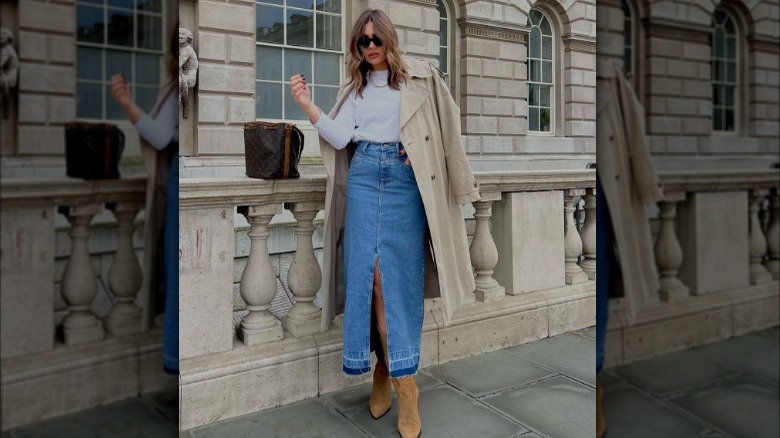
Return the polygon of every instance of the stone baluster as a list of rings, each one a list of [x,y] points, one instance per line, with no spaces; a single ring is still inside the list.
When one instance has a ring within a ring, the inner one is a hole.
[[[582,254],[582,241],[579,233],[576,228],[573,214],[575,210],[573,203],[576,198],[585,195],[585,189],[569,189],[564,191],[564,238],[565,260],[565,280],[568,285],[583,283],[588,280],[588,276],[577,263],[579,255]]]
[[[97,278],[91,262],[88,246],[89,225],[94,215],[102,211],[102,204],[78,206],[65,206],[58,208],[59,212],[65,215],[71,225],[70,235],[71,239],[71,254],[68,259],[62,280],[62,295],[68,306],[70,313],[63,321],[64,342],[70,346],[103,340],[104,336],[103,324],[90,310],[90,306],[97,292]]]
[[[115,336],[121,336],[141,332],[141,323],[142,309],[132,304],[142,284],[142,272],[140,264],[133,249],[132,238],[134,230],[133,220],[140,209],[140,205],[135,203],[120,203],[118,204],[109,204],[108,207],[116,218],[118,223],[117,231],[118,242],[115,256],[109,271],[109,285],[116,298],[117,303],[110,312],[105,321],[106,329]]]
[[[498,252],[490,230],[490,219],[492,215],[492,203],[501,199],[501,192],[481,193],[481,200],[473,203],[475,210],[475,232],[469,250],[471,260],[476,276],[475,280],[476,286],[475,295],[478,302],[488,302],[497,300],[505,296],[505,288],[498,283],[493,277],[494,269],[498,262]]]
[[[313,302],[322,282],[322,275],[321,270],[313,250],[312,237],[314,231],[313,220],[319,210],[325,207],[323,202],[303,202],[299,203],[289,204],[290,209],[297,221],[296,231],[297,237],[296,252],[288,273],[288,284],[295,299],[295,303],[282,320],[282,327],[296,337],[300,337],[320,332],[321,317],[322,311]]]
[[[658,203],[660,211],[660,227],[654,250],[656,264],[658,268],[660,277],[659,281],[660,285],[659,296],[662,301],[673,301],[685,298],[689,295],[689,289],[678,277],[678,272],[683,260],[683,253],[675,229],[676,209],[677,203],[684,200],[686,196],[684,192],[665,193],[665,200]]]
[[[582,243],[582,250],[584,258],[580,263],[581,269],[586,273],[589,280],[595,280],[596,276],[596,199],[595,188],[588,188],[585,197],[585,212],[584,223],[580,231]]]
[[[760,208],[759,204],[763,197],[767,195],[767,190],[751,190],[749,194],[749,214],[750,234],[749,238],[750,246],[750,280],[751,284],[761,284],[772,280],[772,276],[763,264],[763,257],[767,251],[767,242],[761,227],[758,216],[758,212]]]
[[[251,227],[248,236],[250,240],[250,247],[249,256],[241,278],[240,293],[249,312],[242,320],[240,325],[239,336],[246,346],[253,346],[268,342],[279,340],[283,338],[283,332],[281,324],[269,311],[277,290],[276,276],[268,252],[267,240],[270,233],[268,225],[274,216],[282,212],[282,206],[278,204],[257,206],[242,206],[238,208],[238,212],[245,216]]]
[[[770,199],[769,211],[771,216],[766,235],[770,259],[766,265],[767,269],[772,275],[775,280],[780,279],[780,191],[774,189]]]

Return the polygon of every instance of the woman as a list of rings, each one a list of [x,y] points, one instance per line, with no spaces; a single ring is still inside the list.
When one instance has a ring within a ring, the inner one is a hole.
[[[321,148],[327,172],[325,254],[323,276],[323,329],[342,304],[344,308],[343,372],[354,376],[370,371],[370,349],[378,351],[369,406],[371,416],[376,419],[388,412],[391,404],[391,381],[399,400],[398,427],[402,437],[417,437],[421,432],[418,405],[418,389],[413,378],[419,364],[424,287],[435,293],[441,285],[445,323],[458,305],[474,290],[474,279],[468,255],[465,227],[460,204],[479,200],[478,188],[460,141],[459,111],[437,71],[429,62],[401,58],[397,34],[387,15],[377,9],[363,12],[352,29],[347,56],[348,81],[341,87],[335,107],[328,116],[312,103],[304,76],[290,77],[291,93],[322,137]],[[344,294],[341,290],[339,269],[343,269]],[[437,255],[434,267],[430,251]]]
[[[123,75],[118,74],[111,77],[112,94],[115,100],[138,130],[141,137],[141,147],[148,175],[146,195],[144,245],[144,270],[148,293],[144,323],[148,327],[152,315],[156,313],[164,296],[163,369],[167,374],[178,375],[178,104],[178,29],[174,28],[170,39],[167,63],[167,82],[162,86],[157,102],[148,115],[133,102],[132,95]],[[158,271],[162,257],[163,272]]]

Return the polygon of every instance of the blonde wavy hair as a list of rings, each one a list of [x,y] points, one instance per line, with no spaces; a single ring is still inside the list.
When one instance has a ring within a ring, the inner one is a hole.
[[[409,78],[406,68],[406,64],[402,59],[396,31],[389,17],[380,10],[365,10],[356,21],[351,32],[349,43],[349,50],[347,54],[347,72],[358,96],[362,98],[362,92],[367,84],[367,75],[370,69],[370,65],[364,58],[361,49],[358,45],[358,40],[362,37],[366,23],[373,22],[374,35],[379,38],[386,49],[386,56],[389,67],[389,74],[388,81],[389,87],[395,90],[400,90],[400,85]]]

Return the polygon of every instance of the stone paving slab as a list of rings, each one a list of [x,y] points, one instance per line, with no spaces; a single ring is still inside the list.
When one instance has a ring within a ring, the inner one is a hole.
[[[156,437],[176,436],[178,426],[176,421],[172,421],[161,414],[159,410],[150,408],[150,402],[138,398],[98,407],[15,429],[10,432],[10,436],[17,438],[48,438],[52,437],[65,438],[103,437],[107,438]]]
[[[755,376],[772,382],[776,385],[780,385],[780,351],[777,339],[757,334],[750,334],[694,349],[696,353],[723,366]]]
[[[741,377],[713,387],[701,389],[671,401],[672,402],[721,430],[735,437],[754,438],[777,438],[780,434],[780,402],[777,391],[769,388],[761,382],[749,377]]]
[[[428,438],[474,437],[487,438],[511,438],[528,430],[521,425],[490,409],[478,401],[447,385],[432,388],[420,393],[419,402],[420,419],[423,430],[422,435]],[[372,419],[367,409],[355,410],[346,413],[347,417],[357,424],[372,437],[383,438],[394,438],[398,437],[397,424],[398,406],[395,402],[390,411],[383,417],[378,420]]]
[[[544,367],[551,369],[580,381],[595,388],[595,365],[596,361],[595,346],[595,341],[575,334],[565,334],[546,339],[541,342],[533,342],[515,347],[508,351],[522,359],[534,362]]]
[[[684,351],[671,355],[667,355],[614,368],[613,372],[625,380],[630,381],[641,388],[663,397],[691,388],[699,387],[734,376],[735,372],[728,369],[707,358],[692,351]]]
[[[507,350],[501,350],[447,363],[429,368],[429,372],[436,377],[468,393],[478,397],[506,389],[522,385],[556,375],[556,372],[543,368],[512,353]]]
[[[352,424],[344,419],[340,413],[325,404],[322,400],[315,398],[281,407],[243,416],[192,430],[191,436],[196,438],[241,437],[294,438],[329,437],[360,438],[366,436]]]
[[[551,378],[522,387],[505,391],[495,396],[484,397],[482,401],[496,408],[511,417],[517,419],[537,433],[550,437],[563,438],[580,438],[592,435],[595,430],[595,389],[563,376],[556,376]]]

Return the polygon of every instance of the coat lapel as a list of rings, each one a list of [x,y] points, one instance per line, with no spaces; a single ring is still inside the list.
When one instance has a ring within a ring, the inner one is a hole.
[[[401,85],[400,112],[400,128],[402,129],[409,120],[428,98],[430,93],[425,80],[416,80],[412,77]]]

